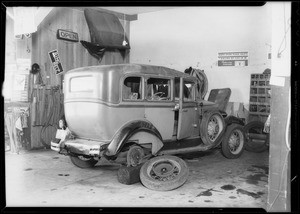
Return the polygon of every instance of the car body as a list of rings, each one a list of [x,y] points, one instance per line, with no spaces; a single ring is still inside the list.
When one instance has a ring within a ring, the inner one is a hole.
[[[137,165],[143,157],[151,157],[161,155],[169,155],[199,151],[204,151],[219,146],[223,140],[226,158],[237,158],[243,150],[243,141],[244,137],[241,132],[240,120],[226,120],[228,114],[218,109],[219,103],[210,102],[203,99],[199,85],[201,81],[192,75],[172,69],[160,66],[133,64],[120,64],[116,65],[104,65],[79,68],[68,71],[64,76],[64,100],[65,118],[68,125],[68,136],[58,143],[51,142],[51,149],[70,156],[73,163],[79,167],[92,166],[101,158],[116,160],[120,155],[125,153],[125,164],[130,165]],[[235,131],[238,150],[231,152],[229,145]],[[232,125],[226,140],[227,127]]]

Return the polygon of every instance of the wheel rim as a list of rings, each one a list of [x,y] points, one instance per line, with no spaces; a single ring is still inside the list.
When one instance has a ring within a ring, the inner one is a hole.
[[[221,118],[217,115],[213,115],[215,116],[212,116],[208,123],[208,128],[207,130],[208,138],[213,142],[217,139],[223,129],[223,124]]]
[[[229,144],[229,149],[232,154],[236,154],[240,153],[243,147],[244,141],[244,137],[242,131],[238,130],[234,130],[231,135],[229,139],[228,146]]]
[[[127,155],[127,165],[130,166],[136,166],[141,163],[141,161],[144,156],[144,152],[142,148],[137,146],[133,146],[135,147],[130,148]]]
[[[179,164],[175,161],[171,160],[157,160],[150,165],[147,170],[147,173],[152,179],[160,181],[167,181],[175,179],[179,174],[181,170],[181,168]]]

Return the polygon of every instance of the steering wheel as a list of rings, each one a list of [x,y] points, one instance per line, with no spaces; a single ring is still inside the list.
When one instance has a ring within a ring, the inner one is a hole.
[[[163,99],[161,96],[166,93],[162,92],[156,92],[158,93],[154,93],[151,98],[153,100],[159,100]]]

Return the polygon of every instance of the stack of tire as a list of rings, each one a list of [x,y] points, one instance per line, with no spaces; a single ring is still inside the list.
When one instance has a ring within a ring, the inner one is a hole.
[[[245,149],[248,151],[253,152],[259,153],[268,150],[269,146],[269,134],[264,132],[264,123],[260,121],[251,121],[244,127],[244,131],[246,139]]]

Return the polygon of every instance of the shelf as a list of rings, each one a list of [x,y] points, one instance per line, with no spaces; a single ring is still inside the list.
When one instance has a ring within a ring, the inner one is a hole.
[[[18,101],[9,101],[11,102],[7,102],[4,104],[5,108],[12,107],[28,107],[30,106],[30,102],[20,101],[16,102]]]
[[[265,88],[271,90],[270,86],[250,86],[250,88]]]
[[[250,115],[256,115],[269,116],[270,113],[254,112],[249,112]]]
[[[255,73],[251,74],[251,79],[254,80],[270,79],[270,74],[264,74],[258,73]]]
[[[268,98],[270,98],[270,96],[268,95],[270,94],[250,94],[250,96],[257,96],[257,97],[261,96],[261,97],[265,96],[265,97],[269,96]]]
[[[250,87],[250,95],[256,95],[265,96],[269,96],[268,91],[271,89],[264,87]]]
[[[263,102],[265,103],[261,102],[249,102],[249,104],[256,105],[261,105],[270,106],[270,103]]]
[[[250,119],[260,120],[264,119],[264,120],[269,116],[270,112],[270,105],[271,97],[269,93],[270,90],[271,92],[270,79],[270,74],[251,74],[250,88],[249,109],[249,115]]]
[[[268,94],[250,94],[251,96],[260,97],[266,97],[270,99],[272,97]],[[268,95],[268,96],[267,97],[267,95]]]

